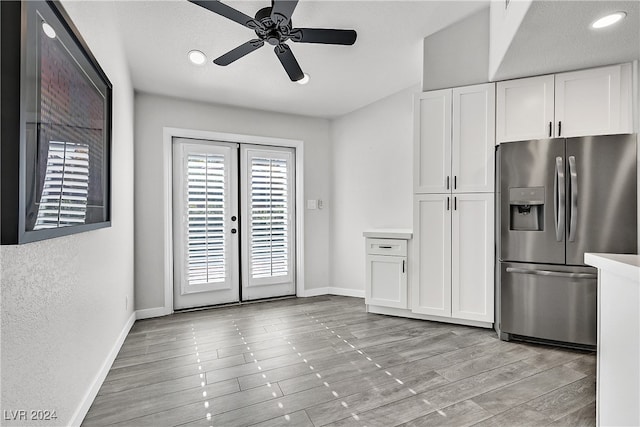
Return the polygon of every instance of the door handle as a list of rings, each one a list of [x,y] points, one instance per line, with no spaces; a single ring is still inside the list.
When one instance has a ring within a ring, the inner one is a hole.
[[[558,136],[561,136],[561,121],[559,121],[558,124]]]
[[[450,209],[450,197],[447,197],[447,199],[446,210],[449,211]]]
[[[457,197],[454,197],[454,210],[457,210]]]
[[[559,156],[556,159],[556,168],[554,180],[554,208],[556,239],[559,243],[563,240],[565,232],[565,183],[563,158]]]
[[[571,201],[570,209],[569,236],[569,241],[571,242],[575,241],[575,237],[577,230],[578,202],[578,179],[576,162],[574,156],[569,156],[570,189]]]
[[[402,263],[402,273],[405,273],[405,260],[403,260]]]
[[[547,270],[536,270],[519,268],[507,267],[506,270],[507,273],[522,274],[555,277],[571,278],[586,279],[597,279],[597,274],[589,273],[570,273],[557,271]]]
[[[454,189],[457,189],[457,176],[454,176]]]
[[[549,125],[549,136],[551,139],[552,135],[552,123],[550,120]]]
[[[232,228],[231,231],[232,234],[236,234],[237,232],[238,231],[234,228]]]
[[[450,178],[448,175],[446,178],[446,189],[448,190],[450,187]]]

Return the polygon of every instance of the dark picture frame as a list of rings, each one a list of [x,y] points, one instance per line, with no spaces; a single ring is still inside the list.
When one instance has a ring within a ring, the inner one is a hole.
[[[0,43],[1,47],[0,112],[0,215],[2,244],[21,244],[83,232],[111,226],[111,185],[112,85],[59,1],[0,1]]]

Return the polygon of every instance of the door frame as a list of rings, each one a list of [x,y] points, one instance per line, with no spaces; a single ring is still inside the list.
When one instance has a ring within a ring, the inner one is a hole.
[[[174,137],[200,139],[223,142],[258,145],[287,147],[295,149],[295,241],[296,245],[295,254],[295,268],[296,296],[303,296],[304,292],[304,164],[304,142],[300,140],[229,133],[170,127],[163,127],[163,206],[164,284],[164,309],[162,315],[172,314],[174,312],[173,305],[173,217],[172,206],[173,194],[172,143]]]

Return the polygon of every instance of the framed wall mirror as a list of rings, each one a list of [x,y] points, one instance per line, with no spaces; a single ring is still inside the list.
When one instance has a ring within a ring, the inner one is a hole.
[[[2,132],[1,139],[2,183],[1,192],[2,244],[20,244],[107,227],[111,225],[111,127],[112,85],[61,5],[56,1],[1,2],[2,36]]]

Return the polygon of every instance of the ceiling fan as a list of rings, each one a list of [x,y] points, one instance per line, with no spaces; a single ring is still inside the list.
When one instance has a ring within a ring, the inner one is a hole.
[[[293,28],[291,17],[299,0],[272,0],[272,6],[259,9],[253,18],[217,0],[189,0],[190,2],[227,18],[255,31],[257,37],[237,47],[217,58],[213,62],[218,65],[226,66],[263,46],[266,42],[274,47],[275,53],[292,82],[304,79],[304,74],[290,48],[285,42],[289,40],[294,42],[342,45],[353,45],[357,37],[356,31],[352,30],[316,28]]]

